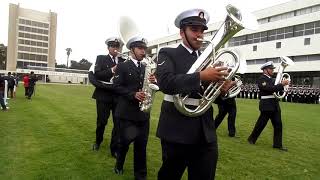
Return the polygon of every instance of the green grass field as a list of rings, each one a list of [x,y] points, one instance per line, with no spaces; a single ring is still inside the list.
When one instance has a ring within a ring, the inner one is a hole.
[[[95,102],[91,97],[93,90],[91,86],[41,85],[37,85],[36,94],[32,100],[27,100],[23,94],[23,86],[18,87],[17,98],[9,101],[10,105],[10,111],[0,113],[0,179],[89,179],[109,179],[114,180],[133,179],[133,170],[132,149],[128,154],[124,169],[124,175],[120,176],[114,174],[113,169],[115,161],[111,156],[109,150],[109,144],[112,121],[109,121],[105,134],[105,139],[99,152],[94,152],[90,149],[95,138],[96,113]],[[259,114],[257,100],[237,99],[237,105],[238,111],[236,123],[238,138],[231,138],[227,137],[226,119],[217,131],[219,148],[219,156],[216,179],[320,179],[320,105],[281,103],[283,126],[283,143],[290,151],[282,152],[272,148],[273,129],[270,122],[263,132],[255,145],[248,144],[246,140],[252,129]],[[148,180],[156,179],[158,170],[161,165],[161,152],[160,141],[155,135],[162,95],[158,92],[152,111],[150,134],[147,148],[148,160]],[[187,179],[186,173],[183,179]]]

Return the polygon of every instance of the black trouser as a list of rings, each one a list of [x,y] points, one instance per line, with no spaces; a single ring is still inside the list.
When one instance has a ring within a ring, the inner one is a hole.
[[[29,87],[25,87],[25,96],[28,96]]]
[[[14,98],[13,97],[14,86],[10,86],[9,88],[8,86],[8,93],[7,91],[8,96],[8,98],[10,94],[10,98]]]
[[[119,150],[117,156],[117,162],[116,164],[117,168],[122,169],[124,164],[127,152],[128,152],[129,146],[133,141],[134,145],[134,175],[136,180],[141,179],[146,179],[147,174],[146,153],[146,148],[148,139],[149,131],[149,120],[147,120],[139,122],[132,121],[125,119],[120,119],[120,141]]]
[[[108,119],[110,115],[110,111],[112,111],[112,116],[114,127],[113,125],[112,134],[110,145],[110,150],[113,155],[116,151],[117,151],[119,142],[118,131],[119,128],[118,119],[114,116],[115,112],[116,104],[117,104],[116,100],[114,100],[111,102],[107,102],[99,100],[96,100],[97,118],[96,137],[96,144],[100,145],[102,143],[104,135],[105,128],[108,122]]]
[[[30,99],[34,92],[34,86],[29,86],[28,91],[28,98]]]
[[[229,104],[223,103],[225,104],[218,104],[219,112],[217,116],[215,118],[215,124],[216,130],[219,126],[228,112],[229,115],[228,116],[228,128],[229,136],[234,136],[236,132],[235,123],[237,109],[235,104]]]
[[[208,144],[186,144],[172,143],[162,140],[161,139],[162,151],[162,159],[163,163],[158,173],[158,180],[180,180],[186,168],[188,168],[188,180],[211,180],[215,178],[215,173],[218,156],[218,150],[216,142]]]
[[[292,96],[293,95],[289,94],[287,96],[287,102],[292,102]]]
[[[274,129],[273,146],[276,147],[282,147],[282,129],[281,112],[279,111],[261,111],[260,115],[250,136],[249,135],[249,140],[250,140],[255,143],[261,133],[267,124],[267,123],[270,118]]]

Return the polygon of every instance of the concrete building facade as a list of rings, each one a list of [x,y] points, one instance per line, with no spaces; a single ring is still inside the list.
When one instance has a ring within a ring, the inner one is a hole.
[[[24,69],[28,66],[49,67],[55,67],[56,40],[57,26],[57,14],[53,12],[46,13],[34,10],[21,8],[19,5],[13,4],[9,4],[9,15],[8,38],[7,64],[6,69],[8,71],[14,71],[18,72]]]

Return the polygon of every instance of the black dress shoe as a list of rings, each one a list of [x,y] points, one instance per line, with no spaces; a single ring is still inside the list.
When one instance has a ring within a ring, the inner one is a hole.
[[[116,159],[117,157],[117,153],[115,152],[111,152],[111,156]]]
[[[289,150],[287,148],[282,146],[280,147],[273,146],[273,148],[283,151],[287,152]]]
[[[92,150],[94,151],[98,151],[100,147],[100,145],[95,143],[96,144],[93,144]]]
[[[123,169],[121,168],[117,168],[119,167],[115,166],[114,169],[115,174],[122,175],[123,173]]]
[[[248,140],[249,144],[255,144],[255,142],[250,138],[246,139]]]

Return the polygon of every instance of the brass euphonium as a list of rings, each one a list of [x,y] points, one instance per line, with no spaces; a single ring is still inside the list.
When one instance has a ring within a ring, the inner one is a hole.
[[[199,57],[192,66],[186,74],[190,74],[195,72],[199,72],[205,69],[210,66],[227,66],[229,74],[225,79],[230,81],[236,73],[240,65],[240,61],[238,55],[235,51],[231,50],[226,50],[218,51],[224,44],[238,32],[244,28],[253,29],[257,29],[257,22],[255,18],[249,16],[245,16],[235,7],[231,5],[227,5],[226,8],[228,14],[224,22],[219,29],[211,41],[211,45],[208,46]],[[214,101],[220,94],[220,90],[224,83],[216,82],[211,82],[210,84],[201,96],[202,97],[199,102],[199,104],[195,109],[191,109],[186,107],[185,100],[190,96],[188,95],[184,96],[180,94],[173,95],[174,104],[177,110],[183,114],[187,116],[193,117],[201,115],[207,111],[211,106]],[[230,63],[219,59],[223,54],[230,54],[233,58],[234,62]]]
[[[156,56],[155,54],[152,58],[146,57],[144,58],[142,62],[145,66],[145,72],[143,86],[142,90],[145,94],[146,97],[145,98],[139,105],[140,106],[140,110],[144,112],[150,112],[152,105],[155,93],[155,92],[159,90],[159,87],[155,84],[151,83],[148,78],[150,78],[148,77],[156,71],[156,69],[157,65],[155,61]]]
[[[283,80],[287,80],[291,81],[291,78],[289,74],[283,72],[286,67],[290,65],[293,65],[294,63],[291,59],[285,56],[281,56],[283,57],[280,57],[281,61],[275,81],[275,85],[276,85],[282,82]],[[283,92],[275,92],[273,93],[276,98],[281,99],[285,97],[289,89],[289,85],[285,85],[284,88]]]
[[[225,98],[232,98],[237,96],[241,91],[241,86],[243,83],[240,77],[241,76],[236,75],[233,77],[235,77],[234,81],[237,83],[229,89],[227,94],[226,94]]]
[[[235,75],[233,81],[235,81],[235,85],[234,85],[229,89],[224,98],[233,98],[237,96],[241,91],[241,87],[243,84],[242,79],[241,81],[241,76],[239,75]],[[240,74],[244,74],[246,72],[247,68],[247,64],[245,59],[243,55],[240,59],[240,65],[237,73]]]

